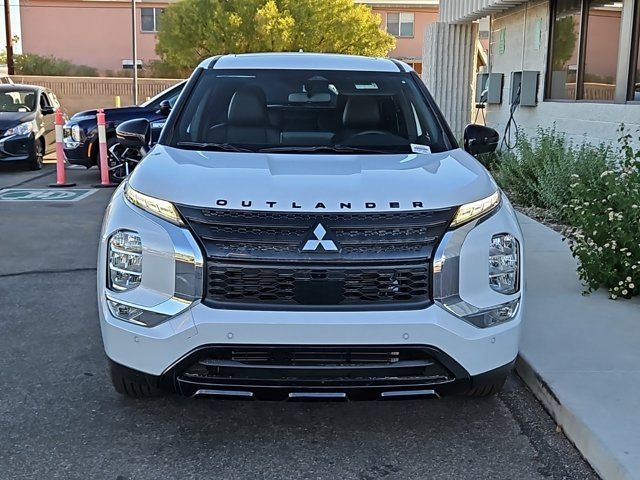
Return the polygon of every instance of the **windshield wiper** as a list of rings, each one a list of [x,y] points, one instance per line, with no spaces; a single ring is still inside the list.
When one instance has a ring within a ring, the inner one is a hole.
[[[184,147],[207,150],[231,151],[236,152],[253,152],[253,150],[236,146],[231,144],[225,143],[203,142],[197,142],[183,141],[181,142],[177,142],[176,146],[180,147]]]
[[[354,153],[376,153],[385,154],[400,153],[387,150],[374,149],[370,148],[358,147],[339,145],[327,145],[325,146],[310,146],[312,147],[294,146],[271,147],[258,150],[259,152],[268,153],[311,153],[319,152]]]

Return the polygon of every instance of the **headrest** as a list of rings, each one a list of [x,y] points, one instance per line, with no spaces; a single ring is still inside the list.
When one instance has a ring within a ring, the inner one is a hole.
[[[359,129],[376,127],[380,125],[381,121],[381,115],[378,103],[375,97],[367,96],[353,96],[348,99],[345,106],[343,114],[343,125],[346,127]]]
[[[260,126],[264,126],[268,124],[268,118],[265,94],[259,87],[250,87],[235,92],[231,99],[228,110],[228,123],[237,126],[247,126],[251,127]]]
[[[14,103],[13,97],[6,93],[2,93],[0,96],[0,105],[6,106],[13,105]]]

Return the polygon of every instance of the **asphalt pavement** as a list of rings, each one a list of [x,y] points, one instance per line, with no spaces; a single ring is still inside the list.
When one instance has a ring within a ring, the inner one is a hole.
[[[513,375],[499,395],[486,399],[448,398],[439,400],[348,403],[295,403],[194,400],[173,396],[137,402],[117,395],[108,381],[97,316],[95,282],[97,239],[103,212],[112,190],[99,190],[76,202],[0,202],[0,479],[290,479],[592,479],[597,478],[524,384]],[[52,165],[39,172],[25,172],[0,167],[0,188],[43,188],[55,179]],[[99,181],[97,170],[70,170],[67,175],[83,189]]]

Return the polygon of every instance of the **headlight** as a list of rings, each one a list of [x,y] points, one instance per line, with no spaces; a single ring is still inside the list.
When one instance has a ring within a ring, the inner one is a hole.
[[[75,141],[80,142],[82,139],[82,133],[79,125],[78,124],[74,124],[71,128],[71,138]]]
[[[126,291],[135,288],[140,285],[142,274],[142,244],[140,236],[136,232],[124,230],[119,230],[112,235],[109,241],[108,248],[108,284],[110,289],[114,291]]]
[[[500,204],[500,192],[496,191],[495,193],[483,199],[463,205],[459,207],[451,224],[451,227],[457,227],[479,217],[484,215],[492,210]]]
[[[518,291],[519,287],[519,243],[517,239],[509,234],[493,235],[489,249],[489,283],[492,289],[500,293],[510,295]]]
[[[174,205],[170,202],[149,196],[136,191],[127,184],[125,187],[124,196],[134,205],[150,213],[177,225],[184,226],[184,223],[180,217]]]
[[[26,135],[32,132],[34,128],[33,122],[25,122],[16,126],[5,131],[3,136],[18,135]]]
[[[65,140],[70,139],[76,142],[82,142],[82,130],[78,124],[65,124],[63,128],[63,136]]]

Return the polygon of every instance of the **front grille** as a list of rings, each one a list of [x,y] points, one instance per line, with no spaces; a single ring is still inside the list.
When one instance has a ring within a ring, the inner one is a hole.
[[[208,278],[206,302],[212,302],[214,306],[252,305],[313,306],[336,306],[341,307],[374,305],[381,307],[386,305],[399,307],[410,305],[418,308],[429,303],[429,270],[426,264],[411,267],[401,266],[351,267],[332,266],[328,267],[247,266],[209,261],[208,266]]]
[[[438,210],[407,212],[361,213],[298,213],[207,209],[179,205],[178,209],[205,248],[209,259],[240,259],[320,262],[361,262],[426,260],[430,258],[436,245],[444,233],[455,213],[455,208]],[[302,246],[317,223],[322,223],[341,249],[335,252],[301,252]]]
[[[397,362],[408,355],[405,351],[401,354],[400,350],[377,349],[368,349],[354,350],[346,349],[326,350],[310,348],[306,349],[264,349],[257,348],[231,349],[216,357],[220,359],[227,359],[249,365],[268,365],[315,366],[322,366],[333,365],[337,366],[389,364]],[[208,365],[209,359],[201,359],[199,363],[204,366]]]
[[[232,347],[212,348],[204,352],[179,375],[180,380],[202,384],[212,383],[219,385],[275,385],[279,386],[292,385],[300,386],[311,385],[334,386],[390,384],[398,383],[403,385],[428,383],[433,384],[454,380],[454,375],[426,350],[421,348],[389,347],[257,347]]]
[[[425,308],[429,303],[430,261],[434,250],[455,214],[455,208],[429,211],[369,213],[328,213],[245,211],[178,206],[178,210],[205,249],[207,257],[207,279],[205,303],[216,308],[225,308],[350,309],[394,309]],[[302,250],[306,242],[315,238],[311,235],[320,223],[326,231],[327,238],[334,242],[336,249]]]

